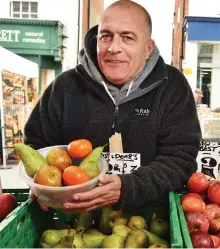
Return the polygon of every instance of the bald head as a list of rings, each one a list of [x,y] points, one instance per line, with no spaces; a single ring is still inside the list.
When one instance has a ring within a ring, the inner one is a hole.
[[[149,37],[151,37],[152,29],[152,23],[151,18],[149,14],[145,8],[138,4],[132,1],[128,0],[119,0],[107,7],[103,14],[108,11],[115,8],[129,10],[135,10],[136,13],[136,11],[141,15],[143,15],[143,17],[146,23],[146,31]]]

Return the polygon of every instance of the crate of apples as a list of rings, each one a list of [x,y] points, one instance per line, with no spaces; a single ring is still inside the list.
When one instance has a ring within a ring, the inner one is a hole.
[[[190,178],[187,183],[187,187],[189,192],[181,198],[181,203],[185,216],[186,221],[192,244],[194,248],[220,248],[220,181],[216,180],[209,181],[205,174],[198,172],[194,172]]]

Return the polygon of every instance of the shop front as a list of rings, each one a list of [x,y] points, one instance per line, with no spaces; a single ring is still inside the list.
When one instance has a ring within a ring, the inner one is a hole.
[[[4,47],[14,53],[38,64],[39,72],[39,82],[38,91],[41,95],[48,83],[57,75],[62,71],[63,49],[64,51],[63,40],[65,37],[63,34],[63,24],[58,21],[30,20],[24,19],[0,19],[0,46]]]
[[[220,18],[200,17],[195,17],[189,16],[185,18],[184,29],[185,33],[185,58],[183,62],[183,71],[188,79],[191,86],[194,91],[197,87],[202,90],[203,96],[201,99],[201,104],[207,105],[210,109],[215,109],[220,106],[220,100],[219,102],[220,94]]]

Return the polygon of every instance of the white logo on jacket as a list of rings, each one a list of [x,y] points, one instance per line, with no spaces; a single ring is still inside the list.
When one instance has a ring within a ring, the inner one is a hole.
[[[148,116],[150,112],[150,110],[148,108],[144,109],[145,108],[141,108],[139,109],[135,109],[135,116]]]

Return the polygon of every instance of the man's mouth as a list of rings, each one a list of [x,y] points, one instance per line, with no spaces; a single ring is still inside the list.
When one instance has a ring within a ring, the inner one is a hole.
[[[124,61],[114,60],[107,60],[107,63],[115,64],[119,64],[124,63]]]

